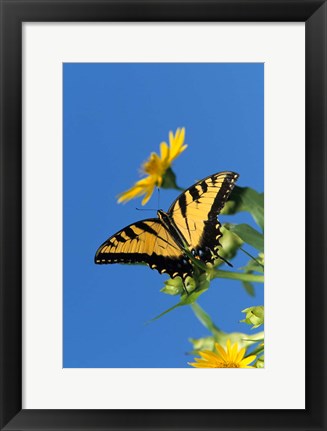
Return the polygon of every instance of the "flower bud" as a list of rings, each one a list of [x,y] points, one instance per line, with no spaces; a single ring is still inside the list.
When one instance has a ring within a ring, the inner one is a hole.
[[[247,314],[246,315],[245,319],[240,321],[248,324],[253,325],[252,329],[256,328],[263,324],[264,322],[264,307],[262,306],[253,306],[255,307],[250,307],[243,310],[242,311],[242,312]]]

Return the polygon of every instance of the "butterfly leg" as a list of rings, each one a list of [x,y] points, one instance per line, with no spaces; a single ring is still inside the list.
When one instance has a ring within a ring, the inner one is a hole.
[[[233,265],[228,261],[222,257],[218,255],[218,258],[225,262],[225,263],[231,267],[233,267]]]
[[[189,293],[187,289],[186,284],[184,279],[182,279],[182,283],[184,292],[188,295],[189,295]]]

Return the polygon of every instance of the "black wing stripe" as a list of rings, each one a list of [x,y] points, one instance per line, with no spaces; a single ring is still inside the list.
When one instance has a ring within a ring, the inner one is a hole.
[[[127,227],[124,232],[125,232],[126,235],[132,240],[138,238],[138,236],[133,230],[131,227]]]
[[[136,227],[141,229],[151,234],[156,236],[157,234],[158,233],[147,224],[142,221],[135,223],[135,225]]]
[[[226,179],[226,182],[223,183],[215,199],[210,211],[208,215],[208,219],[216,218],[217,217],[217,213],[220,212],[233,188],[234,184],[235,183],[231,181]]]
[[[179,201],[178,199],[179,204],[182,214],[183,218],[186,218],[186,205],[187,207],[186,198],[186,194],[182,194],[179,199]]]
[[[206,181],[203,181],[200,183],[199,184],[201,188],[203,193],[206,193],[208,189],[208,185],[207,185]]]
[[[210,177],[213,184],[214,186],[217,181],[217,176],[215,175],[213,175]]]
[[[216,185],[211,184],[207,185],[207,189],[209,188],[213,190],[211,192],[210,190],[205,194],[207,195],[211,194],[216,195],[215,199],[215,203],[217,204],[218,211],[223,207],[226,201],[234,186],[235,182],[235,180],[231,181],[230,179],[224,179],[224,181],[216,181]],[[185,204],[186,207],[193,204],[193,203],[192,199],[191,201]],[[218,182],[219,183],[221,188],[217,194],[217,190],[216,192]],[[204,192],[200,194],[200,198],[202,197],[205,192]],[[180,202],[181,197],[179,197],[177,202]],[[183,217],[185,218],[185,216],[183,213]],[[185,212],[186,214],[186,210],[185,208]],[[227,190],[227,195],[226,193]]]
[[[115,235],[115,239],[120,242],[124,243],[128,240],[124,238],[123,237],[121,234],[122,233],[118,233]]]
[[[194,200],[196,201],[200,198],[200,194],[198,190],[195,186],[194,186],[189,189],[189,192]]]
[[[188,203],[187,205],[186,198],[186,193],[185,193],[181,195],[178,201],[181,211],[183,219],[184,219],[185,223],[189,236],[190,239],[191,237],[190,230],[187,217],[186,214],[186,210]]]

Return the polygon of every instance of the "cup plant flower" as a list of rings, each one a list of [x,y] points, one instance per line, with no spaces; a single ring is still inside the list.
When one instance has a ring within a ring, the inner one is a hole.
[[[156,187],[167,188],[173,188],[181,190],[176,184],[176,177],[171,168],[173,162],[188,146],[184,144],[185,136],[185,128],[177,128],[175,135],[171,130],[169,133],[169,146],[164,140],[160,145],[160,155],[154,152],[152,152],[148,160],[143,163],[142,168],[142,173],[148,175],[145,177],[138,181],[129,189],[121,193],[118,197],[118,203],[125,202],[140,196],[145,195],[142,201],[142,205],[145,205],[149,200]]]
[[[200,358],[195,358],[195,362],[188,364],[196,368],[255,368],[249,364],[255,361],[257,355],[251,355],[244,357],[246,350],[245,348],[239,349],[237,343],[231,345],[231,342],[228,338],[226,345],[226,350],[221,344],[215,343],[216,352],[207,350],[203,351],[199,351]]]

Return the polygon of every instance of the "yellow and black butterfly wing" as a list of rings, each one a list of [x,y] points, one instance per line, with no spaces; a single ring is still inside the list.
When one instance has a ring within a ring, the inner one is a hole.
[[[193,272],[192,266],[187,258],[185,258],[181,249],[175,242],[169,232],[157,218],[152,218],[139,221],[128,226],[118,232],[112,236],[99,247],[95,256],[95,263],[100,264],[125,263],[145,263],[149,265],[151,269],[156,269],[160,274],[167,273],[173,278],[179,275],[184,279]]]
[[[168,213],[184,238],[190,251],[198,258],[205,263],[212,262],[218,258],[219,239],[222,235],[220,229],[221,226],[217,218],[234,187],[235,183],[239,176],[236,172],[220,172],[203,179],[192,186],[180,195],[173,203],[169,209]]]

